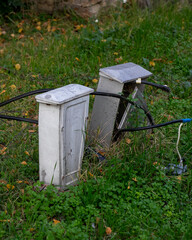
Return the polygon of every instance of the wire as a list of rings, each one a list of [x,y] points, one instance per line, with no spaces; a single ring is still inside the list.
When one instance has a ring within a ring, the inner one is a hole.
[[[38,89],[40,90],[36,90],[25,93],[12,98],[1,103],[0,102],[0,107],[4,106],[10,103],[21,99],[26,97],[40,93],[43,93],[54,89]]]
[[[180,123],[184,123],[192,121],[192,119],[189,118],[185,119],[175,120],[168,122],[160,124],[154,125],[153,119],[150,113],[151,112],[148,112],[142,107],[138,105],[134,102],[130,100],[125,97],[118,94],[103,92],[99,92],[95,91],[97,92],[90,93],[90,95],[95,95],[111,97],[119,98],[120,99],[126,101],[131,104],[138,108],[142,109],[145,113],[149,120],[151,124],[151,126],[142,127],[134,128],[122,129],[118,130],[118,133],[123,132],[130,132],[146,130],[156,128],[163,127],[172,124],[182,122]],[[39,93],[43,93],[54,89],[38,89],[40,90],[36,90],[22,94],[8,100],[1,103],[0,102],[0,107],[4,106],[10,103],[29,96]],[[4,115],[0,115],[0,118],[10,120],[22,121],[31,123],[36,124],[38,124],[38,121],[32,119],[19,117]],[[153,84],[143,80],[141,82],[145,84],[149,84],[149,85]],[[160,85],[162,87],[166,89],[168,87]]]
[[[38,120],[31,119],[27,118],[18,117],[5,115],[0,115],[0,117],[1,119],[14,120],[18,121],[27,122],[35,124],[38,124]]]
[[[43,93],[54,89],[38,89],[40,90],[36,90],[25,93],[12,98],[1,103],[0,102],[0,107],[4,106],[12,102],[22,99],[26,97],[40,93]],[[115,97],[126,101],[130,103],[135,106],[140,108],[142,109],[144,109],[133,102],[134,101],[129,100],[126,98],[118,94],[111,93],[105,92],[92,92],[94,93],[90,93],[90,95],[98,95],[102,96]]]
[[[4,106],[12,102],[14,102],[18,100],[22,99],[26,97],[40,93],[43,93],[54,89],[38,89],[40,90],[36,90],[25,93],[12,98],[1,103],[0,102],[0,107]],[[35,120],[27,118],[18,117],[6,115],[0,115],[0,117],[1,119],[12,120],[20,121],[25,122],[36,124],[38,124],[38,120]]]
[[[150,129],[163,127],[168,125],[181,122],[182,123],[184,123],[186,119],[178,119],[180,120],[175,120],[168,122],[160,124],[150,126],[142,127],[134,128],[120,129],[119,132],[130,132],[139,131],[146,130]],[[191,122],[192,120],[192,119],[190,119]],[[189,118],[188,121],[189,122]]]
[[[142,107],[138,105],[132,101],[118,94],[103,92],[94,92],[89,95],[95,95],[113,97],[118,98],[131,104],[140,109],[142,109],[148,118],[151,125],[155,124],[154,123],[153,119],[150,113],[151,112],[148,112]],[[18,100],[22,99],[26,97],[40,93],[43,93],[54,89],[38,89],[40,90],[36,90],[25,93],[12,98],[1,103],[0,102],[0,107],[4,106],[12,102],[14,102]],[[38,123],[36,120],[24,118],[11,116],[5,115],[0,115],[0,119],[1,118],[9,120],[12,120],[28,122],[38,124]]]
[[[90,93],[90,95],[94,95],[105,96],[118,98],[125,101],[129,102],[131,104],[136,106],[137,107],[142,109],[143,111],[144,109],[132,101],[123,96],[119,94],[105,92],[101,92],[97,91],[95,92]]]
[[[170,92],[171,91],[169,87],[165,85],[162,85],[150,82],[143,80],[140,79],[136,80],[136,83],[139,84],[143,84],[153,86],[167,92]]]
[[[94,95],[105,96],[118,98],[129,103],[138,108],[143,110],[149,120],[150,124],[153,125],[154,125],[154,121],[150,112],[145,110],[142,106],[140,106],[134,102],[130,100],[125,97],[118,94],[104,92],[100,92],[96,91],[97,92],[90,93],[90,95]]]
[[[183,161],[180,154],[178,147],[180,139],[180,136],[181,128],[183,124],[182,122],[179,126],[178,133],[178,137],[176,145],[176,150],[178,154],[180,162],[180,164],[183,168]]]

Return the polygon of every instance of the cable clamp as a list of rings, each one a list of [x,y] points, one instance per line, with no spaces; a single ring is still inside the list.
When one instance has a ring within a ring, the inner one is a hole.
[[[141,84],[141,78],[138,78],[136,81],[137,84]]]

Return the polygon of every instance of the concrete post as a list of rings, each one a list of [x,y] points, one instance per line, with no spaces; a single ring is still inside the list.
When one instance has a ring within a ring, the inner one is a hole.
[[[126,126],[130,110],[130,103],[126,107],[119,99],[115,98],[107,97],[95,96],[95,99],[90,123],[89,132],[89,138],[91,142],[94,141],[94,137],[104,147],[109,147],[111,143],[115,130],[119,129]],[[119,94],[123,94],[126,98],[133,92],[134,98],[140,97],[140,102],[145,109],[148,109],[143,98],[142,93],[145,87],[142,85],[135,84],[135,82],[138,78],[145,79],[153,74],[140,66],[136,64],[129,62],[131,63],[122,64],[104,68],[100,70],[100,78],[98,86],[97,91],[104,92]]]
[[[78,176],[81,166],[84,149],[85,133],[88,115],[89,103],[89,94],[94,90],[77,84],[72,84],[41,94],[36,96],[36,99],[39,104],[39,169],[40,181],[42,181],[46,184],[52,184],[66,188],[67,186],[75,184],[78,180]]]

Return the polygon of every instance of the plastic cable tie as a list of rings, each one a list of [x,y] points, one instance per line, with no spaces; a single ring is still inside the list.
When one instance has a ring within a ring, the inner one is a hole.
[[[141,84],[141,78],[138,78],[136,81],[137,84]]]

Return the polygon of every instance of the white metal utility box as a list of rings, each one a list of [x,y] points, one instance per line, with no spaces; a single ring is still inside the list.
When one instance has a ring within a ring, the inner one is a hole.
[[[72,185],[77,182],[82,160],[84,149],[85,133],[88,115],[89,103],[89,95],[93,90],[93,89],[77,84],[72,84],[41,94],[36,96],[36,99],[39,104],[39,167],[40,181],[42,181],[46,184],[52,184],[64,187],[65,189],[68,185]]]
[[[95,99],[90,123],[89,132],[89,137],[90,141],[93,141],[95,137],[99,143],[105,147],[109,147],[113,138],[115,131],[124,127],[126,127],[129,121],[129,117],[131,105],[123,103],[120,99],[106,96],[95,96]],[[142,67],[136,64],[129,62],[129,63],[117,65],[100,69],[100,78],[97,89],[98,92],[105,92],[110,93],[121,94],[127,98],[132,92],[132,98],[135,98],[140,105],[147,111],[147,106],[144,100],[142,93],[144,89],[144,86],[135,82],[139,79],[144,80],[153,74]]]

